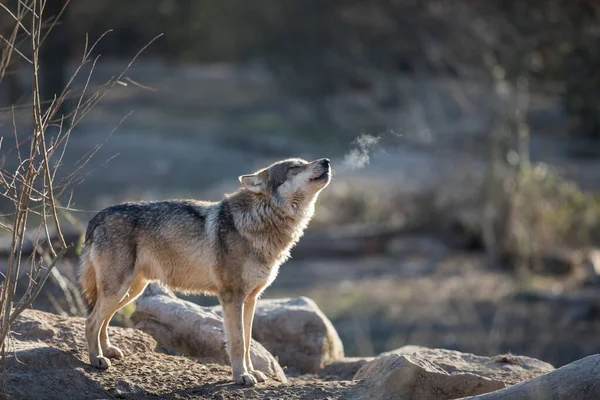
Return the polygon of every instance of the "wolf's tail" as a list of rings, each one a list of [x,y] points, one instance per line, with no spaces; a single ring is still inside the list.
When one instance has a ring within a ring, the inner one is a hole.
[[[97,295],[96,274],[93,266],[86,251],[84,250],[80,267],[80,285],[88,303],[88,314],[92,311],[95,305],[97,299]]]

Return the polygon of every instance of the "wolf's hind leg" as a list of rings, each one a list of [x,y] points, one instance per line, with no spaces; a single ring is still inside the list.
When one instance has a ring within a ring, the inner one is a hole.
[[[125,298],[134,281],[135,253],[129,252],[112,253],[107,250],[96,252],[93,260],[96,273],[98,295],[94,310],[88,319],[89,323],[87,334],[88,339],[90,363],[97,368],[106,369],[111,366],[108,356],[123,356],[119,349],[112,350],[108,342],[107,327],[111,318],[118,308],[119,303]]]
[[[88,337],[89,353],[90,363],[94,366],[101,369],[105,369],[110,368],[111,364],[107,357],[109,356],[103,352],[105,347],[104,342],[106,335],[105,325],[108,324],[113,312],[123,295],[110,294],[101,290],[93,312],[88,319],[89,324],[87,326],[86,333]]]
[[[123,352],[117,347],[110,343],[108,335],[108,327],[110,321],[116,312],[132,302],[142,294],[148,283],[142,274],[138,274],[128,291],[115,308],[104,321],[100,330],[100,342],[104,356],[110,358],[117,358],[115,359],[123,358]]]
[[[102,302],[101,294],[99,295],[96,301],[94,308],[86,320],[86,337],[88,344],[88,352],[91,365],[101,369],[106,369],[110,367],[110,361],[106,358],[103,355],[100,344],[99,335],[100,323],[97,316],[99,307]]]
[[[130,286],[124,285],[118,294],[112,294],[104,293],[97,299],[100,300],[96,305],[95,312],[94,326],[92,334],[94,348],[90,346],[90,363],[100,369],[107,369],[112,365],[108,359],[108,353],[104,355],[104,348],[108,349],[106,341],[108,339],[106,328],[120,301],[125,295]],[[95,351],[98,344],[100,348]],[[114,355],[115,353],[110,354]]]

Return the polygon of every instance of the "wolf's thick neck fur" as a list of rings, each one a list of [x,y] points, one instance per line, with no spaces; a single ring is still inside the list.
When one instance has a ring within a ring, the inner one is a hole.
[[[314,213],[315,198],[303,200],[302,204],[280,204],[270,196],[265,196],[253,193],[246,189],[240,189],[235,192],[226,196],[220,204],[221,208],[224,202],[229,205],[233,218],[235,226],[239,233],[251,243],[254,248],[263,254],[269,263],[280,264],[289,258],[291,248],[296,244],[303,234]]]

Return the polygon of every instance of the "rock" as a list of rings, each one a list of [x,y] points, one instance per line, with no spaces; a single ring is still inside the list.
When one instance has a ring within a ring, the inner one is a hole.
[[[508,355],[499,356],[491,358],[472,355],[449,350],[431,349],[410,346],[407,350],[403,348],[379,357],[363,366],[353,378],[362,382],[354,388],[352,398],[386,399],[390,398],[428,400],[456,399],[460,397],[477,395],[495,391],[510,385],[553,370],[553,366],[531,358]]]
[[[600,398],[600,355],[596,354],[574,362],[548,373],[535,378],[495,392],[461,399],[480,400],[510,400],[514,399],[525,400],[544,400],[548,399],[557,400],[592,400]]]
[[[143,388],[138,385],[127,380],[119,380],[116,384],[114,389],[114,393],[117,398],[127,398],[131,396],[139,395],[143,393]]]
[[[258,300],[253,326],[253,346],[258,343],[256,351],[262,353],[265,348],[276,357],[281,364],[299,373],[318,373],[326,364],[342,359],[344,355],[343,345],[333,325],[313,301],[305,297],[290,299]],[[223,349],[225,338],[223,327],[221,307],[204,308],[178,298],[166,289],[156,285],[150,285],[138,301],[137,309],[131,317],[139,328],[156,338],[161,345],[169,350],[221,363],[228,363],[228,359]],[[272,364],[268,355],[261,355],[262,365],[274,374],[279,367],[278,363]],[[178,310],[172,313],[171,308]]]
[[[135,312],[131,316],[135,327],[151,335],[163,347],[185,355],[199,358],[204,362],[212,362],[229,366],[229,359],[226,348],[226,336],[224,331],[222,317],[210,308],[205,308],[178,298],[171,292],[157,285],[150,285],[138,300]],[[253,341],[251,349],[251,357],[254,367],[271,377],[282,382],[287,381],[284,373],[277,361],[260,343]]]
[[[271,353],[277,357],[282,365],[301,373],[317,373],[327,364],[342,359],[344,355],[344,349],[340,337],[330,321],[310,298],[302,297],[297,298],[270,300],[258,300],[253,327],[253,337],[267,348]]]
[[[363,380],[355,389],[355,399],[369,398],[374,400],[396,398],[407,400],[433,400],[452,399],[464,396],[485,393],[504,388],[504,383],[473,374],[467,373],[450,374],[416,354],[410,355],[394,355],[384,356],[377,359],[361,368],[355,376],[355,380]]]
[[[555,370],[553,366],[545,362],[530,357],[507,354],[490,357],[484,357],[452,350],[438,349],[432,349],[425,347],[408,345],[389,352],[383,353],[380,355],[405,354],[415,354],[435,364],[447,373],[472,373],[504,383],[508,385],[515,384],[527,379],[531,379],[540,375]]]
[[[319,373],[319,377],[325,380],[332,380],[341,381],[352,380],[360,368],[361,368],[366,364],[374,359],[374,357],[358,358],[360,357],[348,357],[331,363],[325,366]]]

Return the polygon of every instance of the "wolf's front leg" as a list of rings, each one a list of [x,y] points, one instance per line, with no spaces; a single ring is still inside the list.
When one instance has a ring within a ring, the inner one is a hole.
[[[224,324],[227,337],[230,360],[233,374],[233,379],[235,383],[246,386],[252,386],[256,384],[257,380],[253,375],[248,372],[244,357],[245,355],[243,318],[244,298],[231,299],[227,296],[218,296],[223,308]]]
[[[265,382],[267,379],[266,375],[260,371],[254,369],[250,355],[252,338],[251,340],[252,332],[252,327],[256,304],[256,296],[250,296],[245,300],[244,309],[244,330],[245,352],[244,356],[247,368],[250,374],[251,374],[256,378],[258,382]]]

